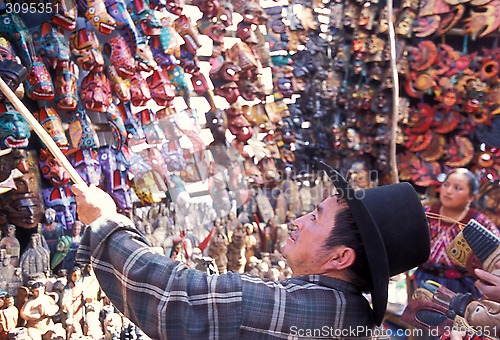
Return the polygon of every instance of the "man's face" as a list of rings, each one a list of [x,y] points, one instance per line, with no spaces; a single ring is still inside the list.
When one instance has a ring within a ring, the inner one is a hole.
[[[346,206],[345,201],[338,202],[336,196],[331,196],[319,204],[315,210],[295,220],[294,225],[296,228],[288,239],[286,245],[281,249],[284,255],[295,276],[309,274],[323,274],[325,271],[323,267],[330,257],[330,252],[324,250],[324,245],[334,226],[334,217],[339,209]]]

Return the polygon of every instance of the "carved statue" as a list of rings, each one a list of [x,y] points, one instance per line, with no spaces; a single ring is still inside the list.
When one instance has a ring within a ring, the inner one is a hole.
[[[25,320],[29,336],[33,339],[42,339],[42,336],[48,337],[52,334],[54,327],[54,323],[51,317],[55,315],[59,311],[59,307],[53,298],[45,293],[45,284],[39,281],[32,284],[31,289],[33,296],[21,307],[20,314],[21,318]]]

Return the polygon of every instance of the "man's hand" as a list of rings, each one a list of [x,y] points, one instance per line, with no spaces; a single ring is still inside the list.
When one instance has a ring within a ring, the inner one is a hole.
[[[483,292],[486,298],[500,303],[500,277],[489,272],[485,271],[481,269],[475,269],[475,274],[480,280],[476,281],[475,285],[479,290]],[[500,261],[495,264],[495,269],[500,269]]]
[[[93,185],[89,186],[75,184],[71,188],[75,195],[77,206],[78,219],[87,225],[93,222],[98,218],[104,215],[109,214],[116,213],[116,205],[113,199],[107,193]]]

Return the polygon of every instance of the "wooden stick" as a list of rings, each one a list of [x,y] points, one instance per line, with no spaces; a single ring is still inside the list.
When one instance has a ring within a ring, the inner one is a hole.
[[[69,173],[70,177],[75,184],[87,185],[79,174],[59,148],[52,138],[43,128],[33,115],[4,81],[0,76],[0,89],[8,100],[13,104],[16,109],[23,117],[27,121],[31,127],[67,172]]]

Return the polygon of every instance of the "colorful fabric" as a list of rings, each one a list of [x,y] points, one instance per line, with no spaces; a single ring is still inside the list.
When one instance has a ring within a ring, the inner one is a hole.
[[[118,214],[109,218],[101,217],[85,230],[77,255],[77,261],[81,263],[92,263],[101,286],[115,306],[128,318],[153,339],[245,339],[296,338],[308,330],[322,330],[330,335],[339,334],[349,337],[362,335],[359,331],[373,328],[372,312],[367,301],[359,290],[351,284],[337,279],[318,275],[302,276],[278,282],[274,282],[235,273],[219,275],[208,275],[204,272],[189,268],[185,265],[155,252],[128,218]]]
[[[478,298],[482,295],[474,285],[475,279],[466,270],[456,265],[446,254],[446,250],[456,236],[460,232],[460,228],[456,223],[452,223],[432,217],[429,220],[429,226],[431,242],[431,250],[429,260],[424,264],[418,268],[413,277],[414,288],[422,281],[431,280],[435,281],[445,286],[456,293],[472,293],[474,298]],[[496,235],[499,235],[499,230],[491,220],[485,215],[474,209],[470,209],[466,216],[459,222],[466,224],[470,219],[474,219]],[[424,211],[439,215],[440,205],[426,206]]]
[[[439,264],[450,266],[455,266],[455,263],[446,255],[446,250],[453,240],[461,230],[459,225],[442,220],[440,222],[438,218],[429,218],[429,226],[431,241],[431,250],[429,260],[430,263]],[[466,224],[470,219],[474,219],[496,235],[499,235],[499,230],[491,220],[485,215],[471,208],[464,218],[459,222]],[[425,208],[426,212],[430,212],[434,214],[439,214],[440,207],[438,204],[430,207]]]

